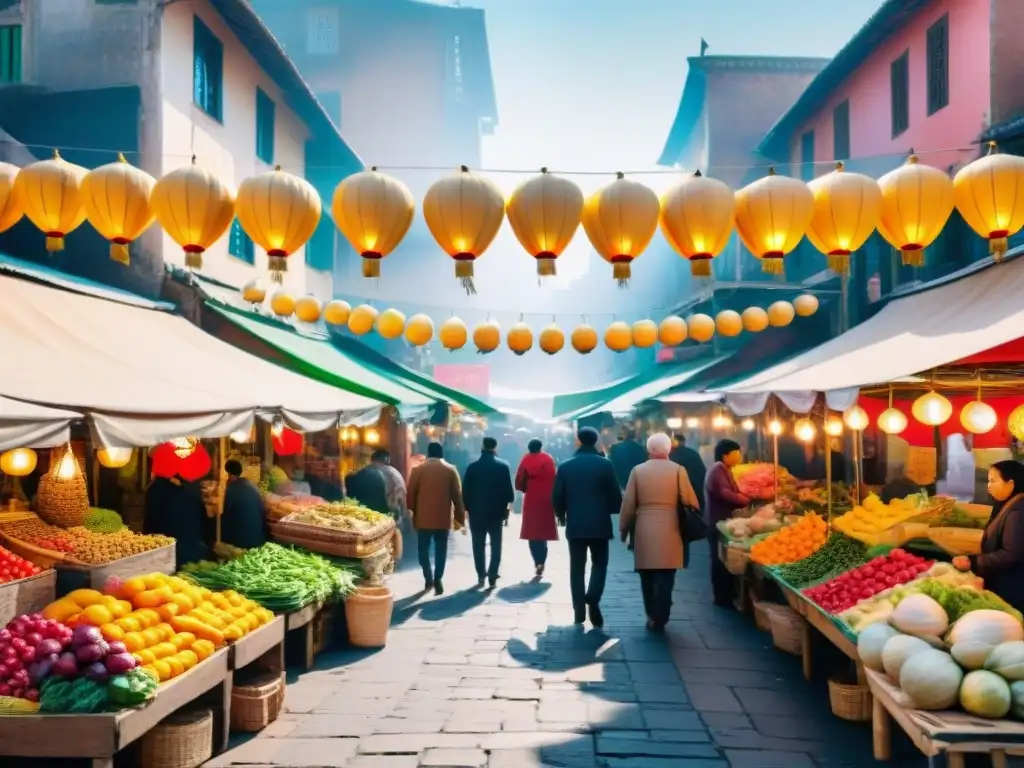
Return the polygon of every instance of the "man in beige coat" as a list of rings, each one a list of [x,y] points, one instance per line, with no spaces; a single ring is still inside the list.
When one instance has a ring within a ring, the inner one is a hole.
[[[443,460],[443,446],[435,442],[428,445],[426,461],[412,471],[408,485],[407,502],[417,534],[418,555],[425,582],[424,592],[433,588],[436,595],[443,594],[443,577],[446,563],[449,532],[454,528],[463,528],[467,520],[458,470]],[[430,557],[430,544],[434,544],[434,563],[432,568]]]

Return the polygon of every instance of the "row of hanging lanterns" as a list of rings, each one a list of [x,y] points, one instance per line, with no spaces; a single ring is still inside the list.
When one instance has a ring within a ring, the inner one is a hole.
[[[911,405],[911,413],[917,421],[927,426],[936,427],[944,424],[953,417],[954,405],[944,395],[932,390],[916,398]],[[998,422],[998,416],[994,408],[981,400],[980,391],[978,399],[968,403],[962,408],[959,417],[960,422],[966,431],[972,434],[984,434],[993,430]],[[898,435],[907,429],[909,422],[906,413],[894,406],[892,393],[890,391],[888,407],[878,416],[877,426],[885,434]],[[1018,411],[1024,418],[1024,405],[1014,411],[1008,420],[1011,426]]]

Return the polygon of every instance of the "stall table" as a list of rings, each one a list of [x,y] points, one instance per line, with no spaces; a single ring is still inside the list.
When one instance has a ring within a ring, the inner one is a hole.
[[[300,610],[286,615],[286,632],[302,630],[304,639],[304,668],[307,670],[311,669],[314,663],[317,650],[316,645],[316,619],[324,607],[324,603],[311,603]]]
[[[91,565],[63,560],[54,564],[58,574],[57,587],[57,596],[63,596],[76,589],[83,588],[102,589],[110,577],[117,577],[123,579],[154,573],[173,574],[176,569],[176,548],[174,544],[170,545],[102,564]]]
[[[284,644],[286,621],[285,616],[278,616],[271,622],[246,635],[230,645],[231,652],[229,666],[231,670],[238,670],[258,662],[268,671],[283,673],[285,667],[284,660]]]

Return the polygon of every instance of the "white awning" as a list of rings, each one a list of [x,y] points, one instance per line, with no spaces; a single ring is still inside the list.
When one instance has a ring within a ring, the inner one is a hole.
[[[35,448],[47,448],[66,443],[70,438],[70,423],[84,418],[82,414],[7,398],[0,396],[0,452],[22,447]]]

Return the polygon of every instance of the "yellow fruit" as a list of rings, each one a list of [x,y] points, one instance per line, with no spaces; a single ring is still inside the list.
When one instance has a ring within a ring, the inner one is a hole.
[[[133,653],[133,655],[141,665],[151,665],[157,660],[153,652],[147,649],[143,649],[143,650]]]
[[[185,672],[185,668],[182,662],[175,656],[171,656],[163,660],[170,666],[172,678],[179,676]]]
[[[99,627],[112,622],[114,618],[111,612],[105,605],[99,604],[92,604],[85,608],[82,614],[86,620],[94,626]]]
[[[81,589],[72,591],[65,598],[83,608],[94,605],[103,605],[105,597],[101,592],[91,589]]]
[[[123,638],[123,642],[128,652],[133,653],[143,650],[148,646],[141,632],[133,631],[125,634]]]
[[[171,667],[166,660],[158,660],[152,664],[153,669],[155,670],[161,683],[170,680],[173,676]]]
[[[196,640],[195,635],[194,634],[186,632],[175,634],[170,641],[179,651],[190,649]]]

